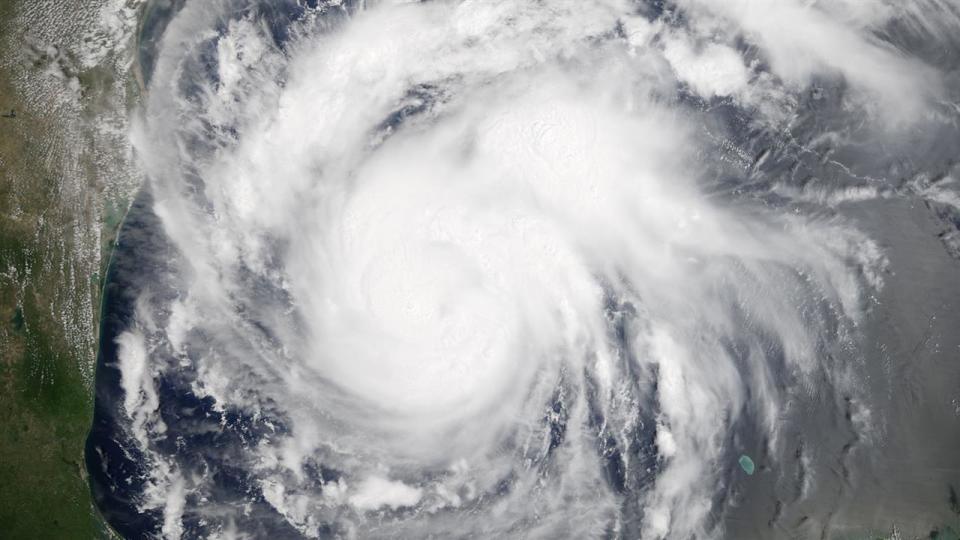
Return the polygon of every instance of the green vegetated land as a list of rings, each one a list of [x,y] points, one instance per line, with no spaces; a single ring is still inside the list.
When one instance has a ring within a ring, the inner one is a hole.
[[[30,85],[18,84],[16,76],[40,77],[46,67],[44,58],[35,59],[9,48],[20,39],[1,39],[0,55],[6,67],[0,67],[0,188],[0,539],[77,539],[110,537],[92,502],[84,468],[84,442],[92,421],[93,377],[101,270],[109,250],[76,231],[101,228],[103,199],[91,150],[78,151],[76,145],[89,145],[89,140],[65,140],[60,117],[36,105],[43,102],[25,94]],[[95,105],[109,86],[101,72],[77,73],[84,99]],[[27,31],[12,25],[17,9],[29,0],[0,1],[0,38]],[[111,245],[120,219],[112,219],[101,237],[105,246]],[[66,175],[86,180],[82,188],[65,189]]]

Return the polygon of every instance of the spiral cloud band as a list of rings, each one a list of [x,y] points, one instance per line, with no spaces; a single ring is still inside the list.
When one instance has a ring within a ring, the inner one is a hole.
[[[157,522],[151,534],[167,537],[349,537],[702,538],[720,536],[743,449],[777,457],[793,401],[823,378],[851,387],[858,326],[883,282],[884,254],[865,233],[831,213],[724,190],[725,176],[755,176],[764,158],[737,170],[727,160],[713,103],[749,113],[757,133],[789,123],[816,77],[840,77],[848,84],[847,106],[882,130],[902,129],[937,99],[939,72],[869,36],[892,17],[907,17],[916,32],[935,32],[934,24],[894,2],[836,2],[824,7],[793,0],[758,9],[763,2],[683,0],[671,4],[617,1],[286,2],[184,1],[159,40],[145,108],[132,136],[149,181],[148,208],[165,237],[156,284],[139,291],[131,324],[115,339],[130,449],[146,461],[132,505]],[[928,1],[955,15],[948,2]]]

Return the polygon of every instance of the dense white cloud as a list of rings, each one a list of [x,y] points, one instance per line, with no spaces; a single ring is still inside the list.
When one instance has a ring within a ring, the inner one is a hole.
[[[757,45],[774,73],[790,85],[806,87],[815,76],[826,77],[840,75],[856,90],[868,94],[861,99],[861,104],[876,102],[880,109],[877,116],[896,123],[913,121],[941,92],[939,74],[919,59],[909,57],[889,43],[882,42],[872,34],[894,19],[906,16],[911,4],[923,4],[916,9],[929,11],[939,1],[903,2],[904,6],[879,0],[832,2],[810,2],[799,0],[742,0],[724,1],[702,0],[680,0],[678,4],[689,10],[694,16],[712,20],[714,16],[728,22],[751,43]]]
[[[356,493],[349,498],[349,503],[361,510],[375,510],[387,506],[392,508],[411,507],[416,505],[422,497],[422,490],[401,483],[374,476],[366,479],[362,482]]]
[[[932,70],[870,37],[867,29],[882,24],[895,7],[864,11],[856,1],[828,8],[806,2],[677,2],[691,19],[688,29],[638,17],[634,5],[622,1],[375,3],[332,30],[303,24],[282,52],[254,15],[231,21],[220,36],[211,32],[228,2],[188,2],[164,39],[144,117],[135,136],[166,232],[187,264],[166,332],[178,360],[196,364],[195,392],[215,399],[219,407],[282,416],[290,425],[248,452],[262,495],[297,531],[316,537],[323,522],[365,535],[498,534],[525,529],[533,536],[601,537],[625,503],[605,476],[604,440],[629,449],[646,418],[656,424],[655,480],[636,494],[644,537],[699,538],[718,533],[714,512],[730,432],[748,406],[776,445],[776,417],[785,397],[776,377],[801,378],[819,369],[832,327],[857,321],[868,289],[879,286],[884,257],[870,240],[840,220],[728,207],[700,193],[696,120],[673,102],[657,99],[683,82],[703,100],[731,98],[758,111],[821,75],[842,75],[870,99],[906,105],[897,111],[921,111],[936,78]],[[156,406],[138,402],[146,360],[143,341],[128,333],[121,339],[128,410]],[[742,57],[734,40],[741,32],[770,64],[772,76]],[[215,47],[216,78],[199,72],[189,58],[205,47]],[[553,444],[547,422],[557,398],[563,405],[564,440]],[[305,470],[316,461],[337,470],[341,479],[318,482]],[[639,478],[637,458],[622,450],[622,474]],[[397,510],[373,528],[365,512]],[[205,347],[187,352],[200,334]],[[730,21],[735,30],[709,34]]]
[[[685,39],[674,39],[668,38],[665,44],[664,55],[678,75],[679,80],[690,85],[695,92],[705,98],[735,96],[748,90],[750,74],[739,53],[728,46],[712,43],[704,47],[702,51],[695,51]]]

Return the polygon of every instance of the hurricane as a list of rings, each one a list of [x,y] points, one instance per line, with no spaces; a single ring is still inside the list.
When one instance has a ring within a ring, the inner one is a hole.
[[[955,47],[960,10],[954,1],[730,1],[325,1],[188,0],[154,3],[153,41],[143,40],[145,96],[129,136],[147,182],[124,223],[113,265],[113,317],[104,330],[98,381],[109,380],[115,398],[98,394],[98,417],[108,433],[87,452],[101,484],[125,484],[100,491],[112,525],[125,535],[171,538],[723,538],[735,527],[750,474],[767,474],[777,506],[759,520],[777,530],[829,527],[830,517],[801,520],[826,504],[821,494],[849,488],[848,457],[883,435],[884,419],[871,407],[867,338],[891,274],[887,246],[866,224],[836,209],[847,202],[910,197],[957,209],[954,175],[922,176],[906,158],[894,173],[886,157],[941,153],[933,140],[956,126],[950,60],[917,43]],[[809,419],[830,419],[826,431]]]

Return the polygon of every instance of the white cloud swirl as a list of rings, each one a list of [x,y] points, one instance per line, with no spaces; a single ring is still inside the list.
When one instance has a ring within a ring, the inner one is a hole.
[[[166,231],[185,262],[162,334],[178,360],[196,367],[195,391],[228,408],[286,425],[243,451],[240,466],[256,473],[261,497],[303,535],[314,538],[334,530],[347,536],[504,535],[583,538],[619,534],[677,538],[717,535],[732,432],[748,414],[776,446],[778,418],[792,386],[818,370],[833,372],[829,352],[857,325],[869,288],[878,286],[883,257],[871,241],[838,219],[779,213],[708,197],[697,182],[708,173],[695,114],[670,98],[681,83],[702,100],[728,97],[766,117],[818,74],[839,72],[866,92],[864,100],[909,98],[916,110],[933,98],[913,91],[937,77],[921,62],[899,57],[864,33],[880,16],[847,2],[831,11],[787,0],[763,11],[750,2],[679,1],[690,23],[669,28],[629,2],[617,1],[373,3],[332,24],[337,9],[294,25],[283,51],[255,12],[236,17],[230,2],[188,2],[164,37],[144,117],[134,135]],[[755,41],[771,66],[769,73],[738,55],[737,36]],[[337,478],[316,479],[308,469],[318,463],[337,471]],[[182,474],[187,490],[203,491],[202,476]],[[787,20],[804,32],[782,32]]]

